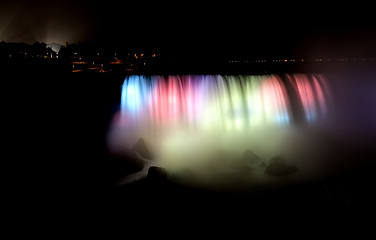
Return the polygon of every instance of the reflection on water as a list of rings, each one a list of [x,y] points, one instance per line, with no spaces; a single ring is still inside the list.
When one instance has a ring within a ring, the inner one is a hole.
[[[275,175],[286,175],[284,179],[293,180],[307,178],[323,174],[326,162],[330,157],[328,145],[330,141],[324,133],[331,129],[333,124],[338,118],[335,106],[337,93],[333,89],[333,84],[322,74],[287,74],[283,75],[247,75],[231,76],[209,75],[153,76],[130,76],[126,78],[122,87],[121,108],[119,112],[114,118],[109,134],[109,147],[112,152],[121,155],[124,149],[131,149],[140,138],[144,139],[148,147],[156,156],[153,164],[167,169],[170,175],[184,181],[199,183],[203,185],[215,186],[233,183],[251,184],[273,182],[276,178],[271,177],[266,173],[279,173]],[[298,170],[288,172],[288,168]]]

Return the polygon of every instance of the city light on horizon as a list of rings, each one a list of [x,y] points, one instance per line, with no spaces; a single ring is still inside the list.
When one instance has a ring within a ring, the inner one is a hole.
[[[84,0],[76,1],[68,0],[64,1],[60,0],[52,1],[41,0],[33,1],[16,0],[11,2],[5,1],[0,2],[0,41],[33,43],[34,42],[56,43],[64,46],[66,42],[76,44],[80,42],[91,41],[98,42],[104,45],[121,46],[154,46],[168,48],[177,54],[196,53],[201,51],[213,53],[222,51],[229,55],[252,55],[259,59],[264,56],[277,55],[303,55],[312,58],[316,54],[324,58],[328,55],[336,55],[340,54],[369,57],[376,54],[374,44],[376,37],[374,24],[369,18],[366,11],[361,18],[344,18],[345,12],[338,12],[315,5],[319,17],[309,17],[302,23],[295,19],[296,12],[287,5],[282,9],[277,10],[270,6],[266,8],[270,10],[268,16],[262,11],[249,15],[242,7],[227,6],[228,10],[227,15],[223,16],[214,15],[210,8],[196,9],[192,7],[183,11],[180,16],[176,16],[174,9],[164,8],[162,4],[152,9],[135,3],[129,3],[126,9],[120,8],[112,1],[100,4]],[[195,12],[195,19],[187,20],[190,11]],[[174,27],[169,23],[172,18],[174,22]],[[342,18],[344,22],[336,22]]]
[[[376,157],[376,24],[373,7],[356,3],[335,5],[315,1],[308,4],[263,1],[238,3],[219,1],[211,4],[131,1],[51,0],[0,0],[0,73],[5,99],[6,141],[11,148],[6,147],[5,170],[16,170],[7,180],[18,194],[16,208],[30,207],[38,213],[45,209],[49,216],[60,216],[63,210],[71,220],[77,213],[98,224],[97,217],[106,221],[113,219],[108,213],[113,211],[120,218],[147,228],[162,219],[161,231],[167,227],[165,219],[180,223],[180,219],[189,221],[188,232],[195,225],[205,228],[212,223],[215,228],[234,222],[234,234],[242,227],[237,223],[246,217],[247,230],[252,238],[254,230],[264,235],[248,218],[273,230],[273,224],[287,223],[284,233],[293,234],[297,227],[285,218],[291,216],[300,221],[309,211],[324,210],[316,216],[331,220],[325,213],[337,215],[337,210],[345,209],[338,217],[348,222],[348,207],[374,208]],[[79,217],[79,226],[88,221]],[[194,224],[197,218],[203,219],[202,224]],[[292,216],[293,209],[299,213],[299,217]],[[49,221],[55,226],[61,226],[55,221]]]

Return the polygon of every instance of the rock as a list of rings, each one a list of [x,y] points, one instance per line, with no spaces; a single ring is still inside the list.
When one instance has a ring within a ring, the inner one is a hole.
[[[252,151],[250,149],[246,149],[242,156],[244,160],[252,165],[255,165],[261,162],[261,157],[260,157]]]
[[[137,157],[137,154],[133,151],[127,149],[123,149],[123,151],[119,154],[111,156],[109,163],[114,170],[114,171],[119,172],[122,174],[128,174],[137,172],[143,169],[144,165],[144,160],[141,159]]]
[[[118,182],[119,180],[119,185],[123,183],[122,179],[127,178],[133,178],[129,176],[135,175],[141,172],[144,168],[144,160],[137,158],[136,153],[135,155],[134,151],[129,150],[127,151],[123,151],[122,154],[124,155],[117,155],[109,156],[107,160],[107,165],[106,171],[110,172],[109,176],[109,180],[112,181]],[[128,183],[128,180],[124,181]]]
[[[148,178],[157,179],[165,179],[167,175],[167,170],[165,168],[154,166],[150,166],[148,172],[147,176]]]
[[[267,166],[267,165],[263,160],[259,166],[262,168],[268,167]]]
[[[155,159],[154,158],[153,154],[150,152],[143,138],[140,138],[136,143],[132,149],[132,150],[136,152],[144,158],[151,160]]]
[[[295,173],[298,169],[296,166],[292,165],[288,165],[285,163],[284,162],[282,158],[277,158],[269,160],[271,163],[267,166],[265,170],[265,174],[272,176],[282,176],[289,175]]]
[[[238,171],[240,173],[247,173],[253,170],[251,164],[245,161],[244,160],[243,158],[239,157],[233,157],[235,158],[231,159],[231,170]]]

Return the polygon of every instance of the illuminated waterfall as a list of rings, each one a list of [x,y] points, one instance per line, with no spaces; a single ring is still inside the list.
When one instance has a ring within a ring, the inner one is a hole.
[[[297,110],[291,108],[289,96],[293,95],[299,100],[304,112],[305,122],[313,122],[320,117],[325,117],[327,110],[327,100],[329,96],[329,90],[324,77],[319,75],[318,76],[299,75],[286,75],[286,79],[276,75],[256,76],[172,76],[165,77],[157,76],[148,77],[142,76],[129,76],[125,81],[122,87],[121,110],[124,117],[122,121],[130,121],[144,128],[155,130],[164,130],[164,128],[181,127],[194,128],[200,130],[214,129],[220,131],[240,131],[261,125],[288,125],[293,123],[292,112]],[[295,92],[288,93],[285,84],[290,84]]]
[[[191,169],[205,169],[205,163],[217,161],[212,152],[221,151],[233,154],[235,160],[246,149],[252,148],[265,160],[279,154],[290,155],[289,149],[294,145],[288,141],[295,135],[293,129],[295,125],[304,125],[308,127],[325,119],[329,111],[330,95],[330,89],[325,77],[321,75],[294,74],[287,75],[238,75],[234,76],[204,75],[144,76],[132,75],[127,77],[122,85],[121,102],[120,112],[113,125],[111,143],[114,149],[130,148],[141,136],[156,155],[160,165],[170,169],[181,169],[187,167]],[[228,168],[232,164],[222,164],[222,170]]]

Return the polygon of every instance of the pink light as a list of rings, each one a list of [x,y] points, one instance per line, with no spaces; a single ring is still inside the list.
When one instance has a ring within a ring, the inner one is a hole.
[[[262,101],[264,112],[264,118],[270,116],[274,116],[278,119],[269,119],[276,121],[280,123],[289,123],[289,118],[288,114],[290,109],[287,92],[280,78],[276,76],[272,76],[265,80],[261,85]]]
[[[325,92],[329,97],[329,91],[328,86],[326,81],[322,76],[318,76],[318,77],[313,76],[314,87],[315,87],[317,99],[319,104],[319,108],[321,113],[321,115],[325,115],[327,112],[327,100],[325,96]]]
[[[153,87],[151,100],[149,110],[156,122],[160,125],[165,125],[170,124],[177,123],[184,110],[184,99],[183,99],[181,82],[176,76],[171,76],[167,78],[167,82],[163,79],[158,79],[155,83]]]

